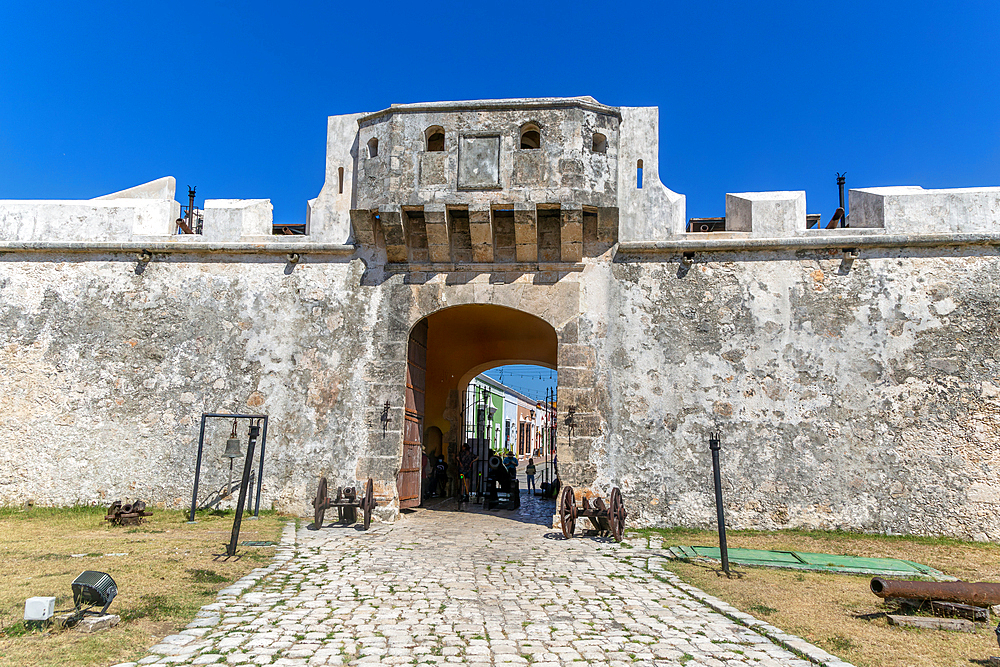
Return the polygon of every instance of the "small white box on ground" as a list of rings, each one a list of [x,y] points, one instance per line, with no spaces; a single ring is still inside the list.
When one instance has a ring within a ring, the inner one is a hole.
[[[55,597],[33,597],[27,599],[25,605],[24,620],[47,620],[54,615]]]

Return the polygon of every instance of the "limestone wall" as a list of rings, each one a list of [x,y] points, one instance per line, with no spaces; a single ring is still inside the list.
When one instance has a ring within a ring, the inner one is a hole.
[[[615,263],[607,337],[601,340],[597,366],[611,402],[601,429],[605,446],[587,452],[600,488],[621,485],[639,523],[715,525],[708,433],[722,433],[723,482],[730,526],[749,528],[816,527],[1000,539],[1000,463],[1000,327],[997,322],[1000,265],[995,248],[938,249],[870,251],[854,262],[833,251],[703,255],[689,268],[678,262]]]
[[[362,440],[357,437],[368,399],[367,365],[375,354],[370,342],[378,294],[356,289],[364,268],[360,260],[303,265],[288,273],[286,262],[248,257],[158,256],[145,268],[130,255],[90,256],[30,255],[27,262],[0,260],[0,504],[18,504],[32,497],[40,505],[85,503],[137,497],[173,508],[189,504],[201,412],[267,412],[270,416],[264,504],[303,510],[320,474],[328,475],[332,485],[353,483]],[[221,423],[209,435],[203,481],[204,494],[226,481],[220,457],[230,425]]]
[[[320,473],[337,486],[374,476],[385,519],[395,516],[395,475],[399,468],[406,337],[418,319],[453,304],[492,303],[532,312],[556,328],[559,344],[560,467],[566,481],[579,488],[622,486],[634,525],[713,525],[714,515],[707,435],[721,431],[728,518],[733,527],[813,527],[938,534],[997,539],[1000,493],[996,465],[1000,432],[999,260],[994,245],[901,250],[868,249],[854,262],[831,250],[701,253],[689,267],[677,256],[604,255],[586,262],[585,270],[560,274],[419,274],[385,273],[373,258],[308,257],[294,267],[282,259],[244,255],[157,254],[146,267],[129,255],[6,254],[0,264],[0,503],[72,504],[140,497],[173,508],[189,503],[199,415],[209,411],[261,411],[271,415],[263,504],[306,514]],[[229,425],[219,424],[209,434],[204,483],[207,489],[226,480],[220,455]],[[569,406],[575,409],[575,428],[564,425]],[[391,405],[388,425],[380,421],[385,401]]]

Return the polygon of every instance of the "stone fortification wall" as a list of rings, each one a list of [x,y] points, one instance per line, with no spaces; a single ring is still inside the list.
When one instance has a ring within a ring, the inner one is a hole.
[[[28,255],[0,264],[0,318],[5,332],[0,352],[0,503],[81,504],[137,495],[171,507],[185,507],[190,498],[199,414],[206,411],[261,411],[271,415],[263,505],[307,513],[317,475],[327,474],[335,486],[374,476],[387,519],[394,515],[407,333],[422,316],[458,303],[496,303],[537,313],[556,328],[559,338],[560,464],[567,482],[582,488],[622,486],[635,525],[711,525],[714,518],[707,433],[723,433],[723,470],[729,520],[736,527],[812,527],[937,534],[996,539],[1000,493],[995,464],[1000,436],[1000,346],[996,319],[1000,262],[992,245],[914,250],[867,250],[854,262],[831,250],[701,253],[689,267],[677,256],[609,256],[587,262],[586,270],[540,283],[530,274],[496,285],[487,274],[421,280],[368,267],[356,257],[299,263],[243,256],[159,255],[144,268],[129,255]],[[226,480],[220,454],[229,425],[218,425],[206,454],[206,488]],[[393,407],[385,432],[379,417],[385,400]],[[564,426],[568,406],[577,409],[574,429]]]
[[[848,529],[1000,539],[998,464],[1000,452],[1000,326],[997,322],[1000,264],[995,247],[913,250],[870,250],[855,262],[836,251],[702,254],[689,268],[680,262],[638,261],[613,265],[613,309],[597,360],[609,400],[603,432],[607,443],[584,454],[596,473],[598,487],[621,485],[639,524],[715,525],[708,433],[723,434],[723,480],[729,523],[735,527]]]
[[[304,500],[315,492],[316,476],[326,473],[334,485],[353,483],[363,441],[356,438],[368,401],[367,365],[374,355],[372,325],[379,294],[356,289],[364,266],[360,260],[303,265],[290,272],[286,262],[249,258],[159,255],[145,267],[130,255],[102,256],[30,255],[26,261],[0,261],[0,370],[0,504],[18,504],[30,498],[41,505],[90,503],[138,497],[174,508],[189,504],[201,412],[267,412],[270,416],[263,505],[303,509]],[[230,424],[217,422],[206,445],[202,497],[227,480],[221,454]],[[245,425],[238,434],[246,446]]]
[[[727,193],[725,232],[687,233],[684,197],[659,183],[657,109],[605,107],[589,97],[397,105],[376,113],[330,117],[324,190],[309,205],[308,236],[274,236],[269,200],[206,200],[202,234],[178,234],[174,179],[168,177],[90,201],[0,203],[0,503],[99,503],[136,496],[175,508],[189,503],[200,415],[204,412],[265,412],[271,416],[263,505],[306,513],[320,474],[335,487],[374,477],[384,519],[396,516],[409,330],[421,319],[451,305],[491,304],[526,311],[551,326],[557,339],[560,469],[564,481],[583,491],[623,487],[634,525],[710,525],[714,520],[708,433],[721,431],[728,512],[733,526],[839,528],[1000,539],[1000,487],[995,463],[1000,445],[1000,188],[925,190],[915,186],[850,190],[849,228],[808,229],[805,192]],[[205,489],[219,488],[228,475],[220,456],[229,425],[216,422],[208,434]]]

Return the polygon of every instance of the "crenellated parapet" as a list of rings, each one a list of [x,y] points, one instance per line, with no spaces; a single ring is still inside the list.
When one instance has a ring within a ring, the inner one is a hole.
[[[270,200],[209,199],[204,202],[203,223],[190,230],[180,223],[174,178],[168,177],[88,201],[0,201],[0,244],[153,244],[166,249],[177,246],[266,252],[363,253],[395,270],[449,271],[472,266],[538,270],[544,265],[561,265],[565,269],[604,255],[617,244],[626,251],[663,252],[878,244],[898,245],[970,241],[967,235],[1000,235],[1000,187],[927,190],[917,186],[851,189],[845,216],[809,215],[804,191],[748,192],[725,194],[725,217],[687,221],[685,197],[666,188],[660,181],[658,108],[606,106],[589,96],[400,104],[375,112],[328,117],[325,180],[319,196],[309,201],[304,235],[280,235],[273,224]]]

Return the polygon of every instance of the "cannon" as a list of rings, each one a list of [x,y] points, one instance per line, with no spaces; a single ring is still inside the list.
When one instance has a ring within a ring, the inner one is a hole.
[[[592,506],[588,498],[583,497],[580,509],[577,508],[573,487],[569,486],[564,486],[560,495],[559,512],[563,536],[568,539],[573,536],[577,517],[587,517],[597,531],[610,535],[618,542],[622,541],[627,513],[618,487],[612,488],[608,505],[599,497],[595,499]]]
[[[518,480],[510,474],[499,456],[493,454],[488,461],[488,469],[486,481],[484,508],[488,510],[495,508],[500,509],[518,509],[520,505],[520,497]]]
[[[359,497],[357,491],[354,487],[344,487],[339,489],[335,499],[331,499],[328,495],[328,485],[326,477],[321,477],[319,483],[316,496],[312,503],[314,507],[314,529],[319,530],[323,524],[324,513],[328,509],[336,507],[338,511],[338,522],[345,523],[354,523],[357,519],[357,509],[361,508],[363,515],[363,523],[365,531],[369,528],[372,512],[376,505],[374,497],[373,478],[368,478],[363,495]]]
[[[145,521],[145,517],[152,516],[152,511],[146,511],[146,502],[137,499],[132,503],[126,503],[124,504],[120,501],[113,502],[109,507],[105,520],[109,522],[113,525],[130,525],[135,526]]]
[[[892,598],[939,601],[985,607],[991,605],[1000,604],[1000,584],[985,582],[976,583],[960,581],[948,582],[932,582],[886,579],[874,577],[869,584],[873,593],[882,598]]]

